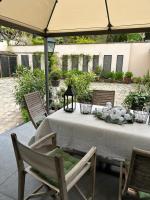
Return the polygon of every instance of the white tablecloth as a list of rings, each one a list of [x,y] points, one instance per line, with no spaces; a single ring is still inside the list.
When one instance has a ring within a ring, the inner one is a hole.
[[[67,113],[62,109],[50,115],[45,119],[37,130],[36,135],[36,140],[48,134],[52,131],[57,132],[57,141],[60,146],[87,152],[91,146],[97,146],[97,154],[106,158],[119,158],[128,159],[130,158],[133,147],[139,148],[147,150],[150,150],[150,126],[143,124],[136,124],[138,123],[120,125],[107,123],[101,120],[97,119],[92,115],[84,115],[80,113],[79,104],[77,105],[76,111],[72,113]]]

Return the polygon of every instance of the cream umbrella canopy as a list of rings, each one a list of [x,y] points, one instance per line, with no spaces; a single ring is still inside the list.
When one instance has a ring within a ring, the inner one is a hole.
[[[150,0],[58,0],[56,5],[56,0],[0,0],[0,24],[3,25],[9,26],[44,36],[56,36],[69,35],[92,34],[97,34],[125,32],[138,32],[146,31],[150,30]]]

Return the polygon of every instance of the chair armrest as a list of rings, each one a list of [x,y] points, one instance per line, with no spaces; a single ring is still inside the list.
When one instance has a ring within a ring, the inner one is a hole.
[[[56,148],[56,133],[53,133],[53,132],[43,137],[36,142],[30,146],[31,149],[42,153],[49,151],[47,150],[51,150],[55,148]]]
[[[79,174],[82,169],[83,169],[86,164],[88,164],[93,157],[94,156],[96,155],[96,147],[92,147],[82,159],[68,172],[65,177],[67,183],[71,181],[77,174]]]

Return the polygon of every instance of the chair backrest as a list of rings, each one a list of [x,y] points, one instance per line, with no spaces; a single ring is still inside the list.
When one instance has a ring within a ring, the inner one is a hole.
[[[106,105],[106,102],[111,102],[114,107],[115,92],[115,91],[98,90],[93,90],[93,104],[98,105],[106,106],[104,105]]]
[[[132,188],[138,191],[142,191],[145,192],[150,193],[150,152],[138,149],[133,149],[130,165],[128,175],[126,187],[126,192],[128,187]]]
[[[39,128],[38,127],[43,120],[44,119],[46,118],[47,114],[46,110],[45,109],[44,105],[39,92],[37,91],[35,92],[34,92],[27,94],[24,96],[26,105],[27,106],[27,110],[28,110],[30,118],[32,122],[35,127],[35,128]]]
[[[39,172],[46,177],[49,177],[54,178],[57,182],[58,180],[58,175],[57,168],[56,164],[57,165],[54,157],[49,157],[45,155],[34,151],[21,143],[17,140],[17,136],[15,134],[11,134],[14,150],[15,152],[18,169],[19,170],[21,170],[23,166],[24,169],[24,165],[23,162],[25,162],[29,164],[33,169]]]

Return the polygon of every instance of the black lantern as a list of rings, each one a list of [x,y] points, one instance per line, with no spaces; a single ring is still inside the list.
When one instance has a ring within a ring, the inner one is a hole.
[[[76,98],[75,93],[71,85],[69,85],[65,93],[64,94],[64,111],[72,113],[75,109],[76,107]]]

